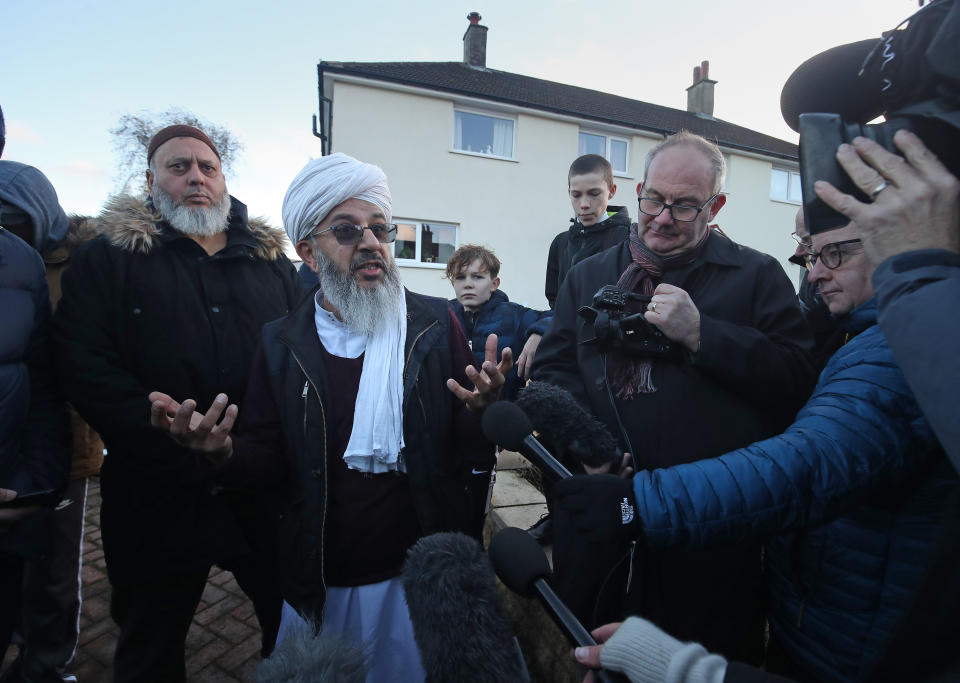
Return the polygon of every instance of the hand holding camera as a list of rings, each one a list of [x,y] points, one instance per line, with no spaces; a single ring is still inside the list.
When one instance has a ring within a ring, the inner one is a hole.
[[[699,311],[686,291],[673,285],[662,283],[656,288],[644,315],[647,321],[654,325],[669,339],[687,348],[692,353],[699,351],[700,339],[700,316]]]
[[[818,181],[814,186],[818,197],[831,207],[843,214],[856,224],[869,258],[875,265],[896,254],[919,249],[945,249],[960,253],[960,234],[956,227],[960,222],[960,183],[914,133],[901,129],[894,135],[894,143],[904,156],[899,156],[888,151],[874,141],[861,137],[839,147],[836,154],[837,161],[859,189],[872,198],[872,202],[863,202],[838,190],[830,182]]]

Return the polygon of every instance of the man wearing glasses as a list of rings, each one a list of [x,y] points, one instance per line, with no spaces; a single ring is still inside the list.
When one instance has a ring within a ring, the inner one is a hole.
[[[629,241],[579,263],[566,279],[558,297],[553,325],[543,340],[534,366],[534,378],[565,387],[610,428],[633,458],[637,472],[710,458],[782,431],[810,391],[815,375],[809,359],[810,337],[790,281],[776,259],[737,244],[710,225],[727,200],[722,192],[725,170],[723,155],[715,145],[696,135],[680,133],[668,138],[648,153],[644,180],[639,187],[639,222],[632,227]],[[595,545],[582,546],[572,533],[555,541],[554,554],[559,590],[584,620],[595,625],[632,613],[641,613],[681,639],[710,643],[710,648],[741,660],[757,661],[762,645],[759,544],[706,550],[635,548],[631,570],[627,546],[612,558],[597,560],[603,549]],[[603,285],[612,285],[648,297],[623,314],[639,312],[680,349],[672,358],[645,357],[586,342],[596,335],[592,325],[577,313]],[[620,579],[607,576],[613,563],[619,560]]]
[[[262,651],[270,652],[279,624],[281,602],[272,563],[270,530],[258,499],[224,483],[217,468],[150,427],[149,391],[157,390],[210,403],[221,390],[240,400],[263,325],[292,309],[305,294],[293,266],[284,254],[285,235],[248,215],[246,206],[228,194],[217,148],[202,130],[178,124],[155,133],[146,151],[148,200],[127,196],[113,199],[99,219],[103,234],[81,245],[63,277],[63,295],[53,321],[62,381],[68,400],[103,439],[108,452],[101,473],[103,542],[108,574],[112,586],[111,615],[121,628],[114,664],[115,681],[183,681],[185,637],[214,563],[231,570],[254,604],[262,630]]]
[[[246,431],[232,438],[229,431],[238,411],[222,394],[201,420],[194,400],[178,404],[170,396],[152,393],[154,425],[220,463],[227,479],[250,487],[281,483],[279,518],[279,564],[285,605],[279,640],[295,630],[321,627],[326,635],[342,635],[368,653],[368,681],[422,680],[424,675],[399,579],[406,551],[422,536],[441,531],[471,532],[473,504],[468,486],[471,469],[493,467],[494,447],[479,431],[479,413],[497,397],[513,361],[508,348],[496,364],[496,336],[488,337],[486,361],[478,372],[464,334],[445,300],[405,291],[391,251],[397,228],[391,221],[392,198],[382,169],[339,153],[309,161],[293,181],[282,204],[285,227],[301,258],[319,278],[319,288],[286,317],[264,327],[262,351],[256,357],[240,415]]]

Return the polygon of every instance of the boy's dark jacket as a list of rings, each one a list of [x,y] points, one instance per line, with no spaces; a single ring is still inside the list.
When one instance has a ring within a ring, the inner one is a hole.
[[[568,230],[557,235],[552,242],[549,251],[546,275],[545,294],[551,309],[554,307],[560,286],[573,265],[623,241],[629,233],[631,222],[626,207],[608,206],[608,213],[616,212],[605,220],[589,227],[583,226],[579,220],[571,219],[572,224]]]
[[[517,373],[516,361],[530,334],[544,335],[552,317],[552,311],[541,312],[509,301],[508,296],[501,290],[495,290],[487,301],[471,316],[456,299],[451,299],[449,304],[465,332],[475,359],[475,366],[479,369],[485,359],[485,342],[490,333],[498,335],[497,359],[505,347],[511,347],[515,364],[508,374],[500,396],[504,400],[513,400],[523,384]]]

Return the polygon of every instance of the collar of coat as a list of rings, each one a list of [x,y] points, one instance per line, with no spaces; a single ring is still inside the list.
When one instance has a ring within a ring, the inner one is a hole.
[[[148,253],[162,242],[181,236],[166,223],[158,212],[144,200],[128,195],[117,195],[108,201],[98,220],[98,229],[112,245],[129,252]],[[268,261],[277,260],[283,253],[288,240],[284,231],[268,225],[264,219],[258,217],[248,218],[246,205],[231,196],[231,210],[229,218],[228,238],[233,242],[238,241],[250,244],[256,257]]]

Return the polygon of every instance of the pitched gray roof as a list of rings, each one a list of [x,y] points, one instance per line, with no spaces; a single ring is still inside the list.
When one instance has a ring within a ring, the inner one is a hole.
[[[661,134],[687,130],[718,142],[722,146],[797,161],[798,152],[795,144],[714,118],[588,89],[496,70],[471,67],[459,62],[321,62],[318,67],[325,73],[342,74],[424,88],[436,91],[473,97]]]

